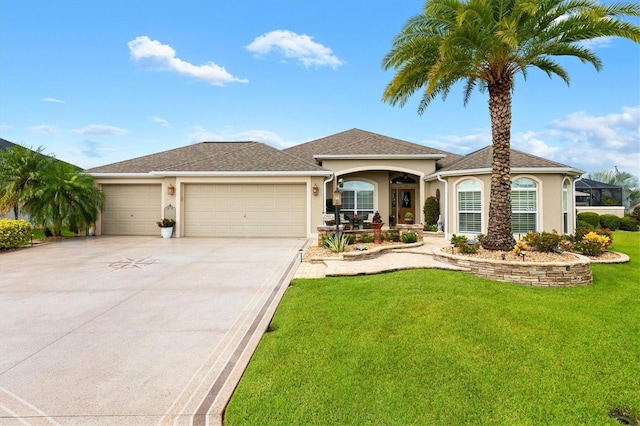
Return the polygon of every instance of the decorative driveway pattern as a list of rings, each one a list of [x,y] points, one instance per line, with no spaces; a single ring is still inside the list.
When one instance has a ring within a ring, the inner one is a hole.
[[[222,411],[271,318],[300,261],[299,252],[309,242],[304,239],[163,239],[159,237],[95,237],[74,239],[0,254],[0,424],[75,425],[220,424]]]

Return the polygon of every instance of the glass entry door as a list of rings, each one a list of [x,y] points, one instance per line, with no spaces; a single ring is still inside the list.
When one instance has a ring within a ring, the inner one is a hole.
[[[404,223],[406,213],[411,213],[415,217],[415,189],[398,189],[398,201],[397,199],[398,214],[397,223]]]

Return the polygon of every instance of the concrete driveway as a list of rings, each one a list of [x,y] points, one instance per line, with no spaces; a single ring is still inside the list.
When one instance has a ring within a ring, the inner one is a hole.
[[[158,237],[95,237],[74,239],[0,254],[0,424],[75,425],[219,424],[224,408],[300,261],[298,250],[308,243],[303,239],[162,239]]]

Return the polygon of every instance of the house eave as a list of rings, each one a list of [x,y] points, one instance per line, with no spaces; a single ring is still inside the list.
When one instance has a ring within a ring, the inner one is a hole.
[[[326,155],[322,154],[320,155],[314,155],[313,159],[320,160],[396,160],[400,159],[413,160],[417,159],[420,160],[438,160],[444,158],[445,154],[366,154],[344,155]]]
[[[215,177],[226,176],[243,177],[263,177],[286,176],[330,176],[333,172],[328,171],[153,171],[145,173],[88,173],[95,178],[142,178],[173,177],[183,177],[187,176],[202,177],[210,176]]]
[[[511,174],[565,174],[571,176],[578,176],[584,174],[585,172],[581,170],[569,167],[543,167],[537,168],[533,167],[525,167],[523,168],[511,168]],[[450,171],[446,171],[433,173],[424,177],[423,180],[430,181],[437,179],[438,176],[443,177],[463,176],[470,175],[492,174],[492,168],[479,168],[477,169],[458,170]]]

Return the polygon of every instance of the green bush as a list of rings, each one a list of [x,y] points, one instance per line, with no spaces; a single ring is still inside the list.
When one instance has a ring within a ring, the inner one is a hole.
[[[389,230],[381,233],[381,237],[382,241],[398,242],[400,241],[400,237],[399,232],[398,230]]]
[[[632,212],[630,216],[636,223],[640,225],[640,204],[634,207]]]
[[[423,209],[425,224],[428,225],[436,225],[440,214],[440,204],[437,198],[433,196],[429,196],[425,201]]]
[[[361,233],[363,234],[359,234],[357,241],[363,243],[370,243],[374,242],[374,237],[373,233]]]
[[[578,222],[578,224],[575,231],[574,238],[574,242],[577,242],[581,240],[584,235],[590,232],[595,230],[595,227],[585,222]]]
[[[620,218],[618,216],[610,214],[604,214],[600,216],[600,226],[603,228],[607,228],[613,231],[613,230],[617,230],[619,227]]]
[[[619,229],[621,230],[630,231],[638,231],[639,227],[635,220],[634,220],[630,217],[627,216],[620,219],[619,225]]]
[[[450,240],[453,245],[458,248],[468,243],[468,239],[466,236],[453,234],[451,240]]]
[[[543,252],[554,252],[558,250],[558,247],[561,240],[561,236],[555,231],[551,233],[545,232],[540,233],[535,231],[535,233],[530,231],[524,238],[527,245],[534,248],[538,251]]]
[[[340,253],[346,251],[347,247],[349,244],[349,237],[345,234],[338,236],[336,233],[331,236],[324,236],[323,241],[324,246],[328,248],[331,252]]]
[[[583,213],[578,213],[577,217],[577,221],[583,221],[588,223],[595,228],[599,227],[600,221],[600,215],[594,212],[581,212]]]
[[[29,242],[31,235],[31,224],[25,220],[0,219],[0,249],[19,247]]]
[[[417,235],[415,232],[409,231],[401,234],[401,239],[403,243],[413,243],[417,242]]]

